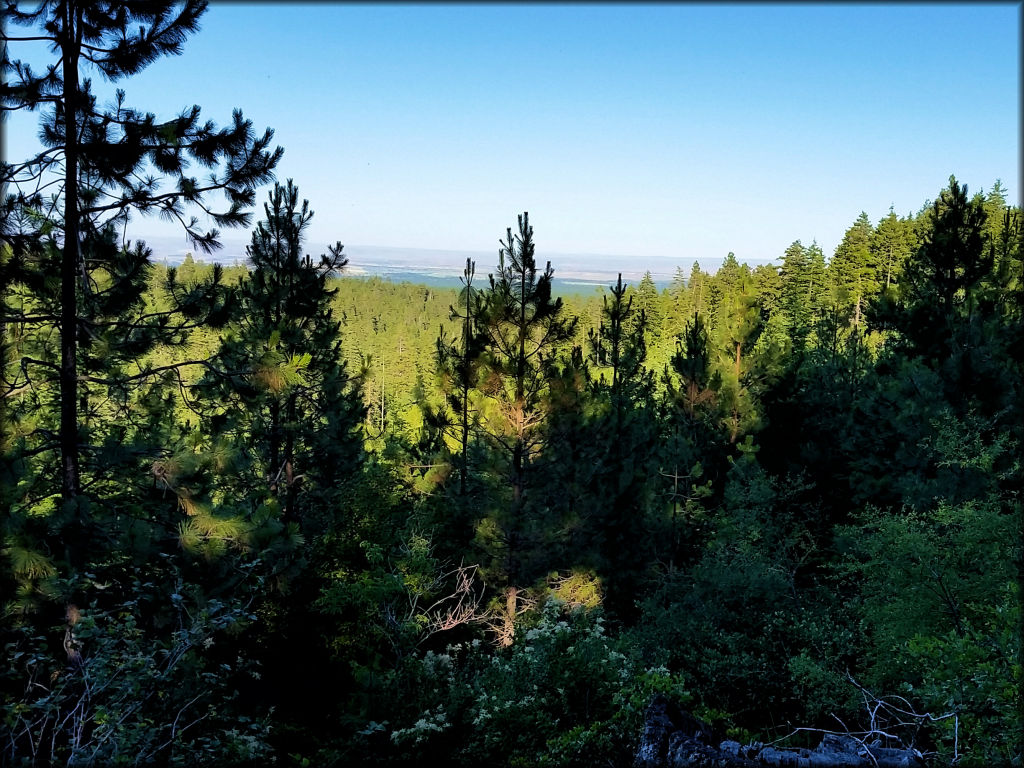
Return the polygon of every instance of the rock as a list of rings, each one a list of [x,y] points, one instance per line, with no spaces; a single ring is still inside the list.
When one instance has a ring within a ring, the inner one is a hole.
[[[644,727],[637,749],[634,761],[635,768],[662,768],[665,764],[665,759],[669,735],[676,730],[676,725],[673,721],[669,710],[673,706],[665,696],[655,695],[645,712]]]
[[[806,768],[914,768],[925,765],[921,754],[913,749],[882,748],[877,741],[867,745],[851,736],[840,734],[824,734],[822,741],[815,749],[781,749],[760,744],[742,745],[734,741],[724,741],[716,748],[710,727],[659,694],[653,697],[645,713],[644,729],[635,754],[634,768]]]
[[[723,750],[713,746],[713,735],[711,727],[675,705],[662,695],[655,695],[645,714],[644,729],[635,754],[634,768],[745,768],[755,764],[741,756],[739,743],[732,742],[735,751]]]
[[[668,748],[664,765],[673,768],[747,768],[755,764],[737,754],[732,754],[704,743],[696,738],[692,738],[678,731],[670,735]]]
[[[741,750],[742,748],[738,741],[723,741],[719,746],[719,750],[730,755],[737,757],[741,756]]]

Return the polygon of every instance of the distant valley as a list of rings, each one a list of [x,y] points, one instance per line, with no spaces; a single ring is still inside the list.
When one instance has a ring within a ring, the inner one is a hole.
[[[468,257],[476,263],[476,279],[484,283],[497,266],[497,248],[492,252],[411,248],[365,245],[352,245],[344,248],[350,262],[344,274],[354,277],[379,277],[397,282],[405,281],[445,287],[458,286]],[[705,272],[716,273],[724,257],[641,257],[628,255],[547,253],[538,252],[538,263],[550,261],[554,270],[556,291],[563,293],[587,293],[614,282],[620,271],[625,282],[636,284],[648,270],[659,288],[668,287],[679,266],[688,275],[695,260]],[[180,264],[191,249],[183,238],[158,236],[145,240],[153,252],[153,261],[173,266]],[[246,240],[224,238],[222,251],[208,255],[193,252],[196,261],[213,261],[228,265],[245,263]],[[316,254],[326,251],[327,243],[311,243],[306,252]]]

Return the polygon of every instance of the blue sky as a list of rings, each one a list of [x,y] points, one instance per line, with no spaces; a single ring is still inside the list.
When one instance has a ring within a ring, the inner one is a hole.
[[[1001,178],[1015,204],[1020,200],[1020,5],[779,5],[383,5],[214,3],[181,57],[161,60],[124,84],[129,104],[165,118],[196,102],[207,118],[223,124],[237,106],[261,129],[269,125],[286,151],[277,176],[294,179],[317,214],[310,232],[311,250],[323,242],[496,252],[498,240],[520,211],[529,210],[540,253],[596,253],[676,259],[682,265],[735,252],[741,260],[776,258],[794,239],[817,240],[829,255],[862,209],[876,222],[893,205],[900,215],[915,211],[937,194],[952,172],[975,191]],[[24,157],[33,149],[35,119],[18,115],[6,126],[8,158]],[[169,232],[156,222],[138,221],[135,238]],[[13,58],[26,50],[12,44]]]

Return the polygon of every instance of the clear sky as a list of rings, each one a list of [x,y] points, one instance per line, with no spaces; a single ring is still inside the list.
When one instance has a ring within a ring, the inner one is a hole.
[[[777,258],[792,240],[819,241],[828,256],[862,209],[876,222],[893,206],[899,215],[916,211],[945,185],[951,173],[975,191],[1001,178],[1015,204],[1020,201],[1020,6],[1016,4],[732,5],[394,5],[214,3],[181,57],[160,60],[124,84],[128,104],[166,119],[194,102],[219,125],[239,106],[258,128],[273,127],[285,153],[277,177],[293,178],[316,212],[310,241],[492,252],[519,212],[529,210],[539,253],[592,253],[675,258],[683,265],[734,251],[740,260]],[[8,158],[21,159],[34,148],[35,118],[17,115],[6,126]],[[156,223],[138,222],[135,237],[168,231]]]

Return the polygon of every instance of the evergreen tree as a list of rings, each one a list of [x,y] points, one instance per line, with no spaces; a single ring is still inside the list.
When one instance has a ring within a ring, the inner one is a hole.
[[[3,182],[13,193],[5,199],[3,238],[13,247],[6,266],[12,285],[3,298],[3,315],[18,324],[18,372],[7,366],[3,376],[21,395],[13,405],[21,435],[12,459],[20,475],[7,525],[20,530],[25,547],[54,555],[53,572],[66,580],[63,591],[50,590],[43,601],[64,599],[85,610],[95,598],[107,606],[138,597],[121,578],[127,563],[145,562],[166,547],[182,513],[177,496],[167,498],[166,471],[182,450],[183,434],[173,420],[176,390],[183,384],[182,368],[206,365],[206,359],[181,359],[180,352],[197,324],[218,325],[226,318],[227,291],[216,268],[209,279],[183,290],[171,280],[165,300],[153,303],[144,293],[152,284],[151,253],[144,243],[125,240],[131,212],[157,212],[180,218],[191,203],[205,209],[208,192],[225,192],[230,209],[213,217],[220,226],[242,226],[253,187],[269,177],[281,151],[267,152],[270,131],[258,140],[238,114],[234,128],[223,131],[197,124],[198,108],[166,126],[125,107],[122,92],[112,108],[100,109],[79,69],[90,61],[108,80],[131,75],[162,55],[177,53],[204,6],[151,3],[128,10],[117,4],[44,4],[27,14],[9,6],[10,20],[25,25],[38,24],[60,59],[40,78],[19,61],[4,60],[6,80],[1,92],[5,109],[44,107],[41,136],[45,149],[24,163],[2,165]],[[220,173],[199,188],[184,174],[190,160]],[[198,233],[195,222],[186,222],[188,232],[208,249],[216,246],[216,232]],[[173,568],[154,569],[153,582],[166,585],[176,577]],[[91,590],[91,577],[123,585],[124,590]],[[36,190],[59,180],[61,192],[47,201]],[[220,529],[220,541],[237,541],[238,529]],[[127,21],[142,23],[137,33],[127,31]]]
[[[26,12],[8,3],[4,21],[40,29],[23,38],[4,34],[2,102],[4,110],[41,108],[41,151],[21,162],[0,164],[0,180],[6,192],[2,238],[12,247],[4,268],[12,283],[2,297],[4,318],[17,324],[16,352],[22,374],[5,365],[4,378],[17,396],[14,450],[4,457],[20,476],[7,490],[14,503],[3,519],[7,575],[18,587],[18,614],[5,612],[3,645],[36,660],[28,674],[50,682],[46,693],[23,684],[23,668],[4,670],[4,697],[21,682],[18,699],[41,715],[5,743],[17,754],[31,740],[47,743],[46,752],[32,752],[40,762],[113,761],[131,750],[140,762],[173,759],[167,754],[191,742],[197,760],[213,759],[211,741],[233,713],[223,698],[229,667],[213,664],[203,639],[248,616],[245,600],[261,579],[244,565],[212,588],[199,577],[207,566],[178,549],[177,523],[198,507],[171,490],[181,467],[183,430],[172,420],[185,366],[204,366],[208,361],[164,357],[181,349],[196,325],[222,323],[229,303],[219,270],[190,290],[171,284],[158,302],[145,294],[153,282],[150,249],[127,238],[135,214],[157,213],[183,224],[187,237],[206,251],[217,247],[218,230],[203,231],[187,211],[198,208],[218,227],[246,226],[255,188],[270,179],[282,150],[269,150],[271,131],[257,137],[238,111],[226,130],[199,121],[198,106],[165,123],[128,107],[122,90],[103,108],[85,73],[92,66],[108,82],[129,78],[163,56],[178,54],[206,6],[202,2],[140,4],[64,2],[40,4]],[[41,76],[9,55],[8,44],[24,40],[48,41],[54,59]],[[183,741],[172,736],[182,707],[204,701],[212,715]],[[222,546],[242,546],[245,532],[228,520],[217,520],[216,537]],[[37,732],[75,711],[79,728]],[[53,638],[56,612],[64,615],[64,648]],[[239,743],[241,754],[259,755],[262,741],[256,737],[250,750]],[[203,182],[191,177],[190,165],[212,172]],[[214,211],[210,198],[224,194],[227,210]]]
[[[360,450],[358,427],[363,415],[358,389],[341,359],[340,324],[334,319],[331,306],[335,291],[327,287],[327,281],[348,263],[339,241],[316,261],[301,252],[305,233],[313,216],[306,200],[299,203],[298,190],[289,179],[286,185],[275,184],[247,251],[252,267],[238,289],[235,320],[224,336],[211,371],[197,387],[201,407],[215,409],[209,418],[215,442],[231,452],[241,462],[227,479],[239,499],[249,499],[248,515],[258,514],[257,504],[270,505],[284,523],[301,527],[313,511],[325,512],[337,488],[356,468]]]
[[[590,366],[580,346],[574,346],[566,353],[559,354],[553,365],[544,400],[543,449],[533,461],[529,503],[525,511],[535,522],[532,545],[535,549],[534,560],[541,556],[554,568],[566,562],[580,564],[593,562],[593,529],[600,524],[602,505],[596,483],[601,467],[602,447],[595,419],[595,400]]]
[[[711,279],[708,293],[707,312],[709,330],[714,338],[727,322],[727,316],[730,312],[733,297],[739,289],[744,280],[749,280],[750,272],[749,267],[745,264],[741,265],[736,259],[733,253],[729,251],[719,270]]]
[[[688,286],[686,274],[682,267],[677,267],[669,288],[669,307],[665,320],[665,335],[673,338],[683,332],[688,318],[692,316],[692,300]]]
[[[466,497],[469,472],[469,445],[471,432],[475,425],[475,408],[472,403],[471,394],[476,387],[479,356],[477,345],[479,339],[474,324],[474,310],[476,306],[476,295],[473,284],[476,264],[468,258],[462,279],[463,287],[459,296],[459,305],[450,307],[450,320],[458,324],[458,340],[449,340],[442,325],[436,344],[436,362],[447,409],[445,413],[431,414],[443,431],[452,435],[459,443],[458,471],[459,475],[459,496]]]
[[[677,340],[676,354],[672,357],[670,370],[678,377],[680,386],[666,373],[665,382],[669,392],[669,398],[682,409],[688,418],[695,420],[702,409],[715,400],[715,392],[720,383],[720,377],[712,371],[708,334],[701,316],[695,314],[681,338]]]
[[[963,321],[971,319],[975,308],[976,295],[983,280],[992,270],[994,254],[985,241],[986,215],[982,201],[968,200],[966,185],[962,186],[951,176],[950,184],[933,204],[930,211],[930,229],[926,232],[923,243],[907,262],[900,288],[900,301],[903,311],[901,330],[906,340],[915,352],[936,360],[948,358],[956,348],[957,330],[963,328]]]
[[[879,277],[884,289],[888,290],[894,284],[899,282],[904,264],[911,251],[911,243],[907,220],[898,218],[891,207],[888,215],[880,221],[871,240],[871,248],[874,259],[879,268]]]
[[[757,299],[767,317],[775,317],[783,313],[783,283],[779,268],[771,264],[760,264],[752,271],[751,278]]]
[[[1009,209],[1004,212],[1002,224],[992,249],[994,253],[993,281],[996,285],[996,300],[1009,326],[1019,323],[1024,312],[1024,261],[1022,257],[1021,239],[1024,232],[1024,223],[1019,209]]]
[[[708,323],[708,331],[714,336],[721,326],[721,316],[722,308],[725,298],[721,283],[716,279],[717,275],[708,280],[707,291],[707,298],[706,302]]]
[[[1019,208],[1006,211],[995,249],[994,286],[994,313],[998,318],[992,345],[1002,348],[996,354],[1005,361],[1009,374],[1001,376],[1000,380],[1009,391],[1007,399],[1009,404],[1007,421],[1015,431],[1017,442],[1024,440],[1024,395],[1021,384],[1024,379],[1024,258],[1024,227]]]
[[[708,316],[708,289],[709,275],[701,270],[699,263],[695,261],[691,268],[690,275],[687,284],[690,295],[692,314],[700,314],[706,317]]]
[[[714,277],[715,282],[719,285],[723,293],[727,295],[732,293],[738,286],[745,273],[749,273],[749,269],[739,263],[733,252],[729,252]]]
[[[816,241],[805,247],[798,239],[786,249],[780,275],[782,283],[781,292],[781,305],[786,316],[791,338],[796,349],[803,349],[807,344],[812,328],[820,317],[824,307],[832,304],[825,292],[826,276],[826,266],[824,253]]]
[[[664,313],[661,306],[661,297],[654,282],[649,269],[645,273],[637,287],[635,294],[636,312],[633,318],[638,318],[642,315],[645,319],[646,336],[645,343],[648,348],[652,348],[660,342],[662,328],[664,320]]]
[[[720,311],[721,317],[720,324],[716,334],[728,360],[723,366],[722,404],[726,409],[725,417],[729,426],[730,442],[736,442],[744,424],[753,414],[752,396],[747,375],[752,366],[748,355],[752,350],[764,326],[763,310],[748,270],[745,266],[737,272],[729,291],[725,295]]]
[[[154,115],[126,107],[124,92],[119,90],[113,108],[100,108],[83,71],[89,64],[112,82],[134,75],[162,56],[179,54],[188,35],[196,31],[206,2],[128,4],[74,2],[45,3],[27,12],[12,4],[4,11],[11,24],[42,27],[41,34],[23,38],[5,35],[5,41],[46,40],[56,56],[44,75],[36,75],[24,62],[9,59],[5,46],[0,97],[6,110],[54,107],[43,112],[40,132],[45,149],[22,163],[0,165],[0,182],[16,190],[14,199],[24,208],[57,212],[46,226],[54,228],[53,244],[59,249],[60,301],[59,321],[61,350],[57,372],[60,408],[59,437],[61,493],[66,502],[80,494],[79,340],[90,334],[82,319],[80,275],[89,270],[88,260],[109,249],[97,244],[111,242],[110,230],[124,228],[132,211],[159,214],[182,222],[189,237],[203,250],[218,248],[217,229],[201,232],[197,218],[185,219],[187,206],[196,205],[209,214],[217,226],[246,226],[255,188],[269,180],[282,150],[267,151],[273,132],[254,139],[251,124],[236,110],[232,126],[218,131],[212,123],[202,124],[195,106],[168,122],[158,124]],[[49,203],[35,190],[49,185],[36,182],[62,178],[59,194]],[[226,194],[230,206],[222,213],[213,212],[206,201],[214,192]],[[189,163],[216,171],[204,182],[188,175]],[[145,269],[147,251],[136,249],[134,272]]]
[[[878,280],[876,256],[871,247],[874,232],[866,213],[862,212],[854,223],[846,232],[829,265],[829,277],[835,299],[842,308],[850,311],[854,326],[860,325],[866,301],[878,291]]]
[[[815,239],[807,249],[807,264],[808,278],[807,283],[808,301],[814,320],[820,319],[823,310],[832,303],[825,299],[827,283],[827,272],[825,256],[823,251]]]
[[[1002,184],[1001,180],[997,179],[988,193],[984,196],[982,205],[986,214],[987,225],[985,229],[985,236],[988,241],[994,242],[998,240],[1004,217],[1008,210],[1007,201],[1007,190]]]
[[[489,288],[478,295],[475,325],[481,341],[482,390],[493,406],[483,416],[482,427],[498,458],[510,494],[484,526],[485,536],[499,555],[495,575],[508,586],[506,620],[511,623],[517,612],[517,589],[526,575],[527,540],[539,538],[536,520],[527,520],[531,468],[546,443],[544,426],[546,390],[555,373],[557,345],[571,338],[576,322],[564,319],[561,299],[551,298],[552,270],[549,262],[541,273],[537,268],[532,228],[525,212],[518,220],[518,233],[514,236],[511,227],[501,245],[497,271],[489,276]]]
[[[794,348],[802,349],[809,333],[813,315],[812,302],[813,285],[808,252],[798,239],[788,247],[784,253],[780,274],[782,282],[782,308],[786,315]]]
[[[715,417],[723,378],[714,368],[708,331],[701,316],[696,313],[676,343],[676,351],[663,373],[664,393],[660,402],[661,448],[659,458],[662,493],[669,511],[668,530],[666,534],[669,549],[660,551],[661,557],[667,560],[670,571],[680,565],[680,558],[689,559],[700,547],[700,538],[706,522],[702,501],[710,492],[709,477],[721,454]]]
[[[598,333],[590,333],[590,361],[603,372],[595,384],[597,408],[590,437],[597,459],[591,461],[593,497],[593,534],[599,571],[604,574],[607,587],[606,605],[619,617],[631,616],[635,610],[640,578],[651,551],[645,518],[653,479],[656,473],[654,449],[657,435],[652,404],[654,388],[652,372],[644,365],[646,355],[645,330],[647,319],[643,309],[635,309],[619,274],[617,282],[604,297],[601,326]]]
[[[611,301],[607,293],[603,298],[602,318],[598,331],[589,333],[590,356],[593,363],[600,369],[610,368],[610,380],[605,381],[605,375],[601,373],[601,385],[607,388],[613,399],[613,403],[620,415],[625,408],[641,398],[635,388],[639,386],[644,392],[647,385],[643,383],[650,377],[644,374],[643,363],[646,355],[645,330],[648,320],[645,310],[638,304],[637,308],[633,308],[634,300],[639,298],[639,294],[627,297],[628,287],[623,284],[620,273],[616,285],[610,287]]]

